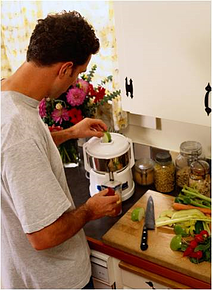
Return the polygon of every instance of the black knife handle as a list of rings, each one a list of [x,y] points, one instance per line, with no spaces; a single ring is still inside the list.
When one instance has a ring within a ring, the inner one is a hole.
[[[148,238],[147,231],[148,231],[145,225],[144,224],[142,236],[141,245],[140,247],[142,251],[143,251],[147,250],[148,246],[147,241],[147,236]]]

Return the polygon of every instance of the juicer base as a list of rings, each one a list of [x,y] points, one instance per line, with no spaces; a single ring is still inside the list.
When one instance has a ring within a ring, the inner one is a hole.
[[[122,192],[122,201],[124,201],[130,198],[134,193],[135,185],[134,180],[132,183],[132,188],[125,193],[126,192]]]
[[[122,194],[122,201],[124,201],[130,198],[134,193],[135,188],[135,184],[133,180],[132,183],[132,184],[131,188],[129,188],[123,191]],[[92,196],[96,194],[97,193],[99,192],[92,193],[92,187],[90,184],[89,189],[91,197]]]

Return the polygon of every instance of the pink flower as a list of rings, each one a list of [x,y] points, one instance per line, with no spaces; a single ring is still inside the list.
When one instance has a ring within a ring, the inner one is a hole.
[[[71,106],[77,106],[81,105],[84,101],[86,96],[85,92],[81,89],[77,87],[76,87],[69,89],[69,90],[66,95],[67,101]]]
[[[86,81],[82,79],[78,79],[76,84],[76,88],[77,87],[83,90],[86,95],[87,95],[89,86],[89,83]]]
[[[54,110],[51,115],[53,120],[57,123],[61,124],[63,120],[66,121],[70,120],[69,119],[68,110],[64,108],[63,108],[59,110],[58,109],[54,109]]]
[[[41,117],[42,118],[46,117],[46,101],[44,97],[40,102],[39,105],[39,113]]]

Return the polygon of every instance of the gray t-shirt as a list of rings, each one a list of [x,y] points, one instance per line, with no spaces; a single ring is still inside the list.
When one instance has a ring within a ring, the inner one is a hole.
[[[58,246],[46,250],[36,251],[27,239],[26,234],[37,231],[49,225],[59,218],[65,212],[74,209],[75,205],[69,191],[62,162],[57,148],[53,141],[47,126],[43,122],[38,113],[38,101],[16,92],[7,91],[1,93],[1,184],[2,188],[1,199],[2,212],[1,221],[1,254],[2,284],[4,288],[35,288],[39,289],[46,288],[50,289],[65,288],[82,288],[87,284],[91,275],[90,254],[84,231],[80,231],[74,236]]]

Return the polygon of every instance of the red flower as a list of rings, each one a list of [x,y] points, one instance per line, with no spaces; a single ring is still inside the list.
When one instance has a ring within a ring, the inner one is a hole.
[[[88,93],[88,94],[90,97],[94,97],[94,103],[96,103],[103,99],[105,95],[105,88],[104,88],[100,86],[96,89],[94,89],[92,84],[89,84]]]
[[[91,98],[92,97],[96,95],[96,91],[94,90],[93,85],[89,83],[88,92],[88,94]]]
[[[72,109],[68,111],[69,116],[71,120],[70,121],[74,124],[75,124],[81,121],[83,118],[81,110],[75,109],[77,108],[72,108]]]
[[[95,104],[96,103],[103,99],[105,95],[105,88],[104,88],[100,86],[98,87],[98,91],[96,91],[96,96],[94,100]]]
[[[55,124],[51,125],[53,126],[49,126],[50,133],[51,132],[53,132],[63,130],[63,127],[59,126],[55,126]]]

